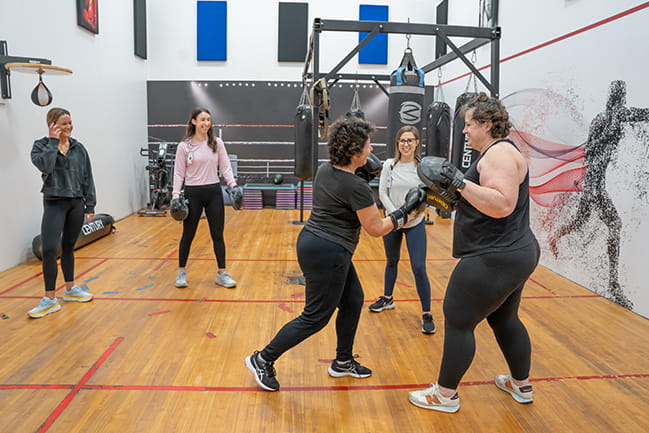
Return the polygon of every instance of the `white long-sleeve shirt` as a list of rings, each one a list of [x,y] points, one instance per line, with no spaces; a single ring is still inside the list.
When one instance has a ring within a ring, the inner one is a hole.
[[[189,140],[180,142],[177,148],[174,167],[174,177],[172,197],[176,199],[179,195],[183,185],[205,185],[219,183],[219,169],[228,186],[233,187],[237,184],[233,174],[232,167],[223,142],[220,138],[216,138],[217,144],[217,151],[215,152],[209,147],[206,140],[197,143],[193,143]],[[188,159],[191,152],[192,153],[191,164]]]
[[[384,162],[379,181],[379,198],[386,211],[386,215],[396,210],[404,204],[406,195],[410,188],[417,186],[422,183],[417,174],[417,168],[415,162],[408,162],[398,161],[395,165],[393,159],[389,158]],[[424,217],[424,212],[416,218],[408,221],[404,226],[404,228],[412,227],[420,223]]]

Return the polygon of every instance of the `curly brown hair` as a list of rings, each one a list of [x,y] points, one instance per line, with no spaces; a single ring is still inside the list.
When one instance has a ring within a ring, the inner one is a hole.
[[[344,117],[337,120],[329,126],[328,139],[329,160],[332,165],[345,166],[351,163],[351,157],[362,152],[364,146],[367,140],[375,130],[374,126],[370,123],[357,117]]]
[[[482,124],[490,120],[493,125],[490,132],[492,138],[504,138],[508,136],[512,125],[509,119],[509,114],[499,99],[493,97],[489,97],[485,92],[481,92],[465,104],[461,111],[462,115],[471,110],[473,110],[471,118],[475,121]]]

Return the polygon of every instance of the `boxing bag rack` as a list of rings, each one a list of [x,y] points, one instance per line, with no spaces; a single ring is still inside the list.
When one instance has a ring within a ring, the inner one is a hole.
[[[352,74],[339,72],[351,59],[379,33],[414,35],[428,35],[441,38],[451,51],[421,68],[426,73],[439,68],[446,64],[459,58],[484,85],[494,97],[499,97],[500,45],[501,27],[477,27],[436,24],[427,24],[369,21],[328,20],[315,17],[302,76],[303,83],[315,83],[324,78],[325,83],[332,83],[342,80],[355,80],[374,81],[384,93],[389,94],[380,81],[390,82],[390,75],[372,74]],[[320,34],[327,31],[342,32],[359,32],[368,33],[331,71],[323,74],[320,70]],[[491,44],[490,80],[487,80],[471,61],[465,55],[487,44]],[[318,121],[313,121],[312,150],[313,177],[317,171],[318,161]],[[472,40],[459,47],[450,40],[451,37],[472,38]]]

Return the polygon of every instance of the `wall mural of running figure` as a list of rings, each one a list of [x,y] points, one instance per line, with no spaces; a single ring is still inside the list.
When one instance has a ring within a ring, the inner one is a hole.
[[[530,169],[531,223],[544,250],[550,253],[546,256],[551,268],[632,311],[634,304],[632,295],[640,288],[635,261],[628,261],[638,246],[632,235],[647,229],[642,216],[646,214],[649,176],[649,108],[626,107],[626,81],[617,80],[610,83],[604,110],[588,121],[583,116],[584,107],[580,93],[569,87],[558,93],[546,88],[528,88],[519,90],[503,98],[514,126],[510,135],[528,159]],[[629,275],[629,267],[633,267],[633,273]]]
[[[583,181],[583,189],[574,218],[550,235],[549,242],[550,249],[555,257],[559,256],[559,242],[561,238],[581,228],[595,211],[608,230],[607,251],[609,266],[609,293],[612,300],[625,308],[632,309],[633,304],[626,296],[620,286],[618,271],[622,222],[617,210],[606,189],[606,171],[623,136],[625,125],[631,122],[649,121],[649,108],[626,108],[626,82],[619,80],[611,82],[605,111],[596,116],[591,123],[585,148],[585,157],[586,169]]]

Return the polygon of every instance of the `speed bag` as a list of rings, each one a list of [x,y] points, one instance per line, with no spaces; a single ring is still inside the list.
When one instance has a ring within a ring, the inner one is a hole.
[[[91,223],[85,222],[82,226],[81,231],[74,247],[75,250],[109,234],[114,230],[114,220],[112,216],[108,214],[96,214],[94,219]],[[35,256],[40,260],[42,260],[42,246],[41,235],[39,234],[32,240],[32,250]],[[60,239],[59,240],[56,257],[59,258],[62,252]]]
[[[471,100],[477,93],[466,92],[459,95],[456,100],[455,112],[453,122],[453,133],[451,149],[451,160],[452,164],[464,173],[479,156],[479,152],[467,145],[468,138],[462,132],[465,126],[464,117],[461,112],[462,106]]]
[[[313,176],[312,148],[313,144],[313,129],[312,106],[304,104],[297,107],[295,118],[295,171],[294,169],[295,177],[299,180],[311,180]]]
[[[451,107],[446,103],[441,101],[437,101],[430,104],[427,109],[426,128],[427,133],[426,138],[426,147],[425,156],[436,156],[448,159],[449,155],[451,132]]]
[[[395,153],[395,138],[398,130],[402,127],[408,125],[415,126],[420,132],[425,124],[425,119],[423,111],[424,105],[424,72],[420,69],[416,67],[410,70],[405,66],[401,66],[391,74],[390,88],[389,92],[388,123],[386,149],[386,155],[380,155],[380,152],[375,152],[382,160],[393,157]]]

